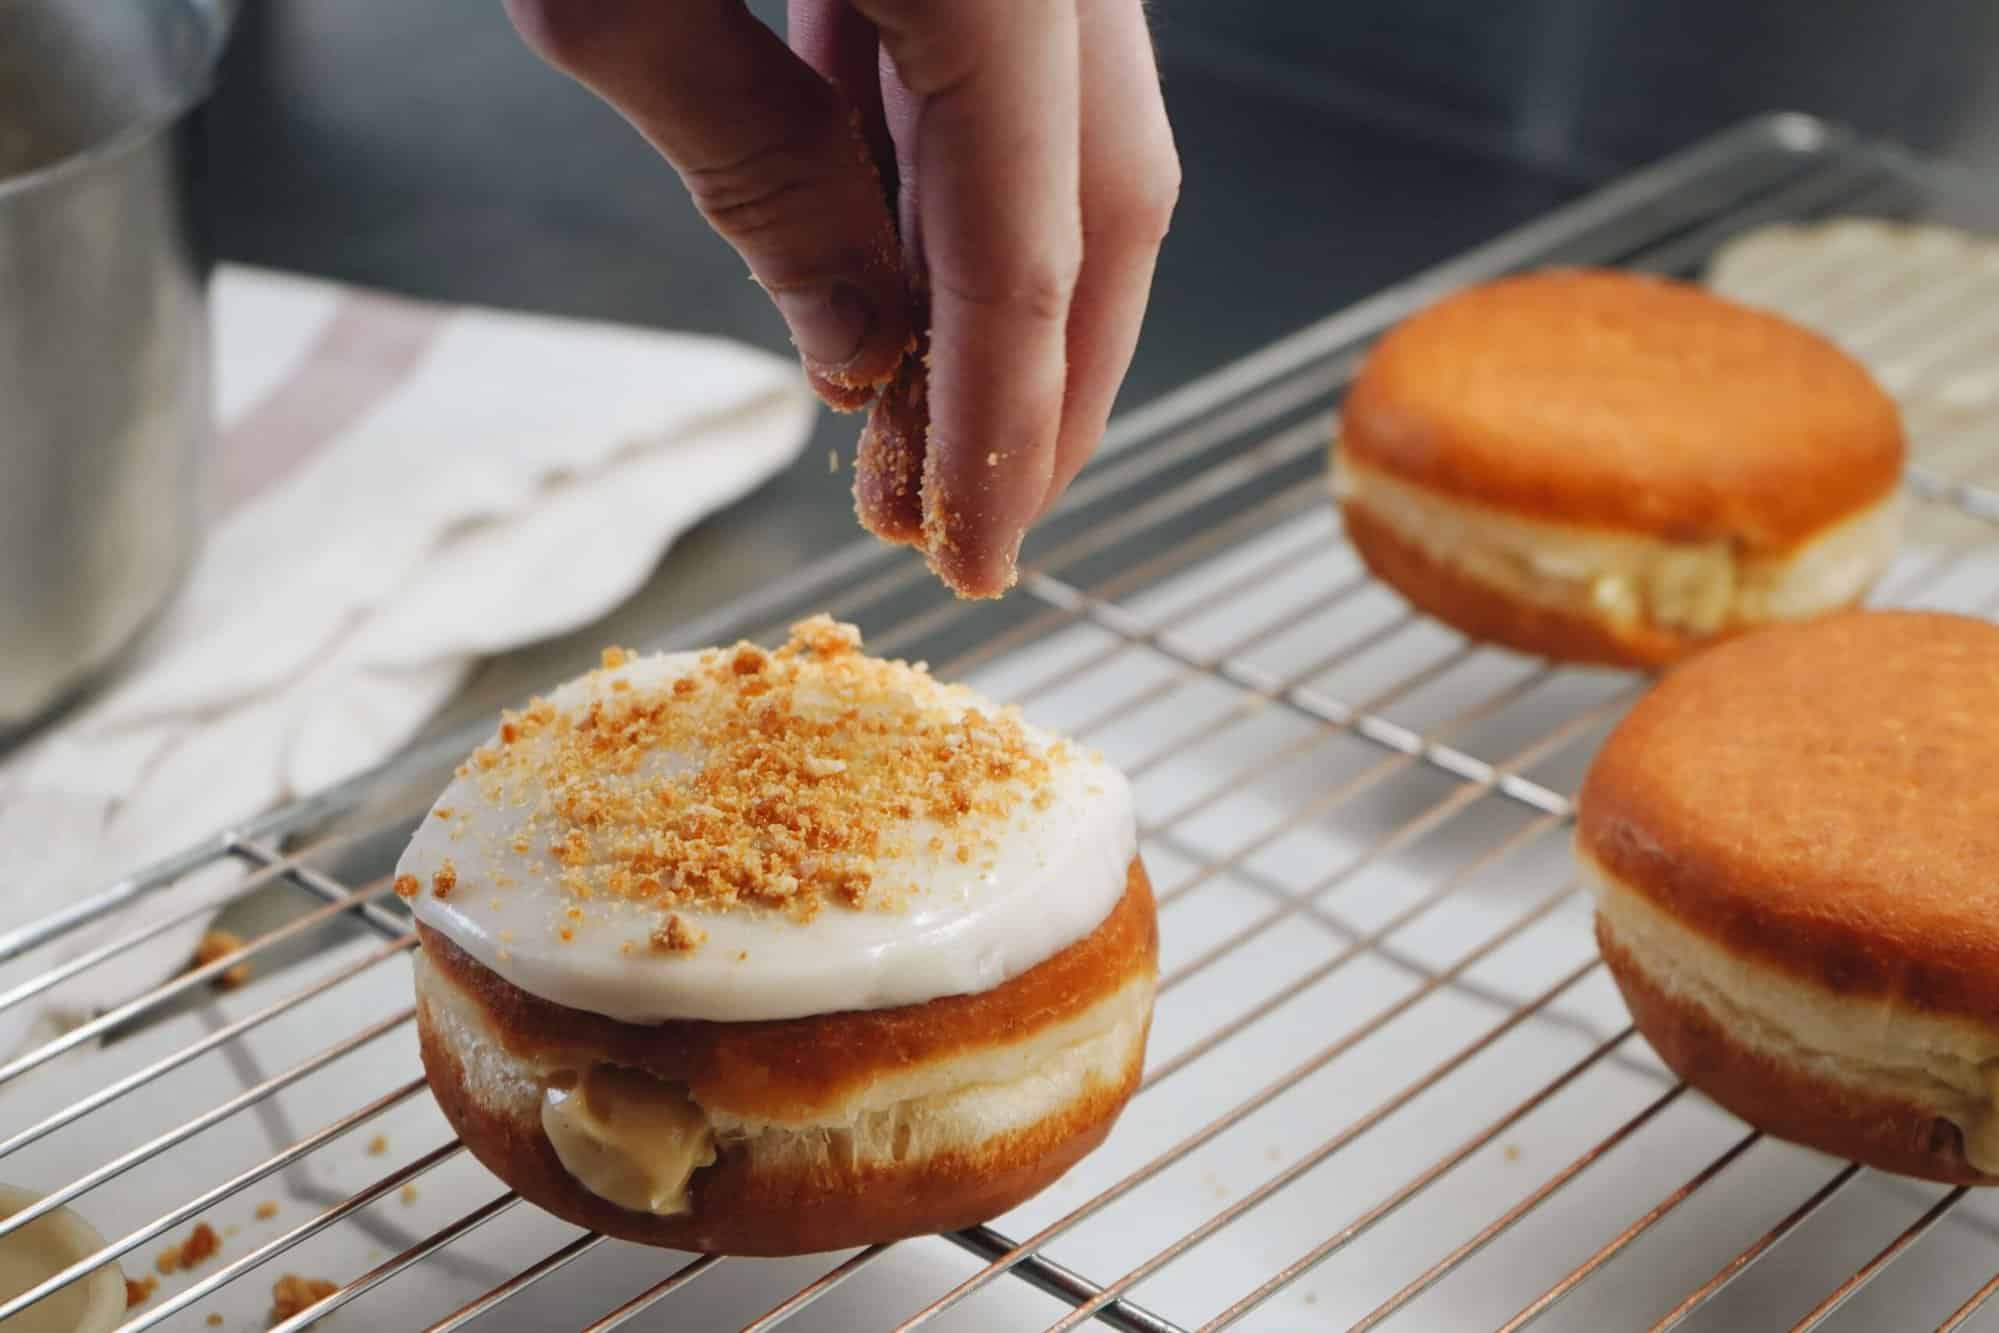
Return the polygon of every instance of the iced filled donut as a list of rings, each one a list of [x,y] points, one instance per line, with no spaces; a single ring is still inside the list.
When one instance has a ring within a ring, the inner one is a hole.
[[[774,652],[748,646],[639,658],[608,652],[604,666],[513,714],[464,762],[398,864],[396,890],[411,901],[423,947],[415,965],[421,1052],[436,1099],[472,1153],[526,1198],[569,1221],[627,1239],[698,1251],[771,1255],[833,1249],[970,1225],[1004,1212],[1044,1187],[1100,1142],[1139,1081],[1154,989],[1157,932],[1126,780],[1098,758],[910,665],[866,657],[853,628],[817,617]]]

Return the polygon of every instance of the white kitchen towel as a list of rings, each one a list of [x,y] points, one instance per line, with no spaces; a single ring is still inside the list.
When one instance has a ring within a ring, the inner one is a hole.
[[[635,591],[679,533],[780,470],[803,447],[816,408],[794,362],[710,338],[411,301],[288,275],[224,268],[213,285],[223,510],[176,603],[117,682],[73,717],[0,765],[0,929],[30,921],[206,834],[364,769],[408,741],[483,657],[590,623]],[[0,1010],[0,1054],[18,1046],[27,1028],[45,1029],[128,997],[184,965],[206,922],[199,917],[31,1002]],[[141,908],[0,967],[0,992],[84,949],[223,892],[236,873],[225,867],[156,895]]]

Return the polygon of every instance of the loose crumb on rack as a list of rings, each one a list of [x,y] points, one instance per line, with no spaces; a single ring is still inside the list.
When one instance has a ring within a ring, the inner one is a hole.
[[[1521,1155],[1521,1150],[1516,1144],[1506,1144],[1503,1149],[1503,1154],[1506,1161],[1516,1161],[1520,1159]]]
[[[206,1316],[205,1323],[211,1327],[221,1327],[224,1322],[223,1316],[219,1313],[212,1312]]]
[[[413,1184],[405,1184],[402,1188],[399,1196],[402,1203],[408,1205],[415,1203],[419,1197],[418,1188]]]
[[[221,1247],[220,1237],[207,1222],[198,1222],[185,1241],[167,1247],[156,1256],[155,1270],[162,1275],[170,1275],[176,1272],[193,1269],[219,1251]]]
[[[414,898],[420,891],[420,883],[414,875],[404,874],[396,877],[393,884],[394,891],[397,895],[406,899]]]
[[[229,931],[217,929],[204,932],[196,947],[193,960],[194,967],[203,967],[242,949],[245,943],[241,936]],[[253,965],[246,961],[223,970],[210,983],[220,990],[233,990],[247,983],[253,973]]]
[[[445,858],[432,878],[432,889],[434,896],[440,899],[447,898],[457,884],[457,873],[451,858]]]
[[[274,1217],[279,1210],[278,1205],[275,1201],[265,1201],[258,1204],[254,1211],[254,1217],[258,1220],[268,1220]]]
[[[158,1279],[151,1276],[143,1276],[137,1279],[127,1278],[125,1282],[127,1309],[135,1308],[151,1298],[158,1286]]]
[[[379,1156],[385,1153],[389,1147],[389,1142],[386,1136],[382,1134],[376,1134],[367,1142],[366,1149],[368,1155]]]
[[[840,471],[841,463],[837,449],[829,450],[828,456],[829,474],[836,474]]]
[[[291,1318],[330,1296],[339,1290],[338,1284],[322,1279],[302,1277],[296,1274],[284,1274],[273,1284],[270,1320],[275,1323]]]

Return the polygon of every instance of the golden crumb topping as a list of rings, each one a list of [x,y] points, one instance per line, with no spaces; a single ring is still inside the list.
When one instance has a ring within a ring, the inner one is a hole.
[[[678,914],[670,914],[649,938],[654,950],[670,953],[688,953],[697,949],[706,941],[706,932],[688,922]]]
[[[583,682],[588,698],[569,708],[539,699],[503,716],[496,743],[477,750],[463,771],[489,807],[508,812],[503,845],[559,889],[564,905],[551,917],[551,931],[567,942],[587,914],[613,905],[658,913],[648,939],[658,955],[686,955],[700,948],[707,935],[679,912],[777,911],[804,922],[827,906],[894,911],[915,888],[916,871],[897,868],[923,846],[945,846],[960,865],[991,854],[1005,821],[1027,808],[1042,809],[1051,769],[1070,759],[1066,746],[1042,744],[1011,711],[989,711],[967,692],[932,681],[924,667],[864,655],[858,631],[821,615],[793,626],[788,642],[772,651],[745,642],[699,654],[670,680],[597,674]],[[461,874],[448,863],[431,880],[433,895],[448,895]],[[632,660],[615,648],[604,653],[605,672],[617,672]],[[465,844],[468,875],[479,851]]]

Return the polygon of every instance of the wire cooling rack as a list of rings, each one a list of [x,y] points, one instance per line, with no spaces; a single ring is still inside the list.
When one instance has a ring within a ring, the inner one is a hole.
[[[772,1262],[675,1255],[580,1233],[520,1201],[464,1154],[431,1104],[414,1054],[405,918],[385,876],[423,806],[473,738],[462,735],[137,874],[0,939],[0,962],[91,927],[93,948],[0,995],[0,1009],[20,1005],[170,927],[147,910],[157,889],[225,862],[243,872],[203,905],[279,901],[290,913],[241,947],[0,1066],[0,1175],[81,1212],[133,1276],[204,1221],[221,1250],[130,1311],[127,1327],[264,1327],[278,1275],[324,1277],[333,1290],[276,1325],[383,1329],[1070,1328],[1095,1320],[1123,1330],[1354,1328],[1972,1327],[1999,1286],[1995,1215],[1976,1194],[1896,1179],[1765,1139],[1676,1084],[1635,1036],[1599,965],[1566,852],[1570,796],[1596,743],[1644,686],[1637,676],[1556,667],[1464,641],[1372,584],[1342,540],[1323,483],[1330,410],[1370,338],[1451,286],[1518,267],[1562,261],[1694,273],[1721,241],[1765,222],[1838,214],[1999,222],[1975,187],[1900,153],[1794,115],[1743,126],[1309,329],[1119,422],[1108,455],[1036,539],[1018,595],[984,607],[946,600],[910,557],[861,543],[796,581],[676,633],[665,647],[775,634],[792,617],[823,609],[861,623],[874,650],[924,658],[1101,747],[1133,777],[1162,920],[1162,986],[1145,1084],[1107,1145],[1044,1195],[986,1227],[844,1254]],[[1963,412],[1926,431],[1909,482],[1919,517],[1877,600],[1987,612],[1999,603],[1997,439]],[[1903,283],[1857,295],[1890,316],[1921,296]],[[1917,358],[1964,350],[1911,316]],[[249,986],[218,996],[208,984],[243,961],[260,969]]]

